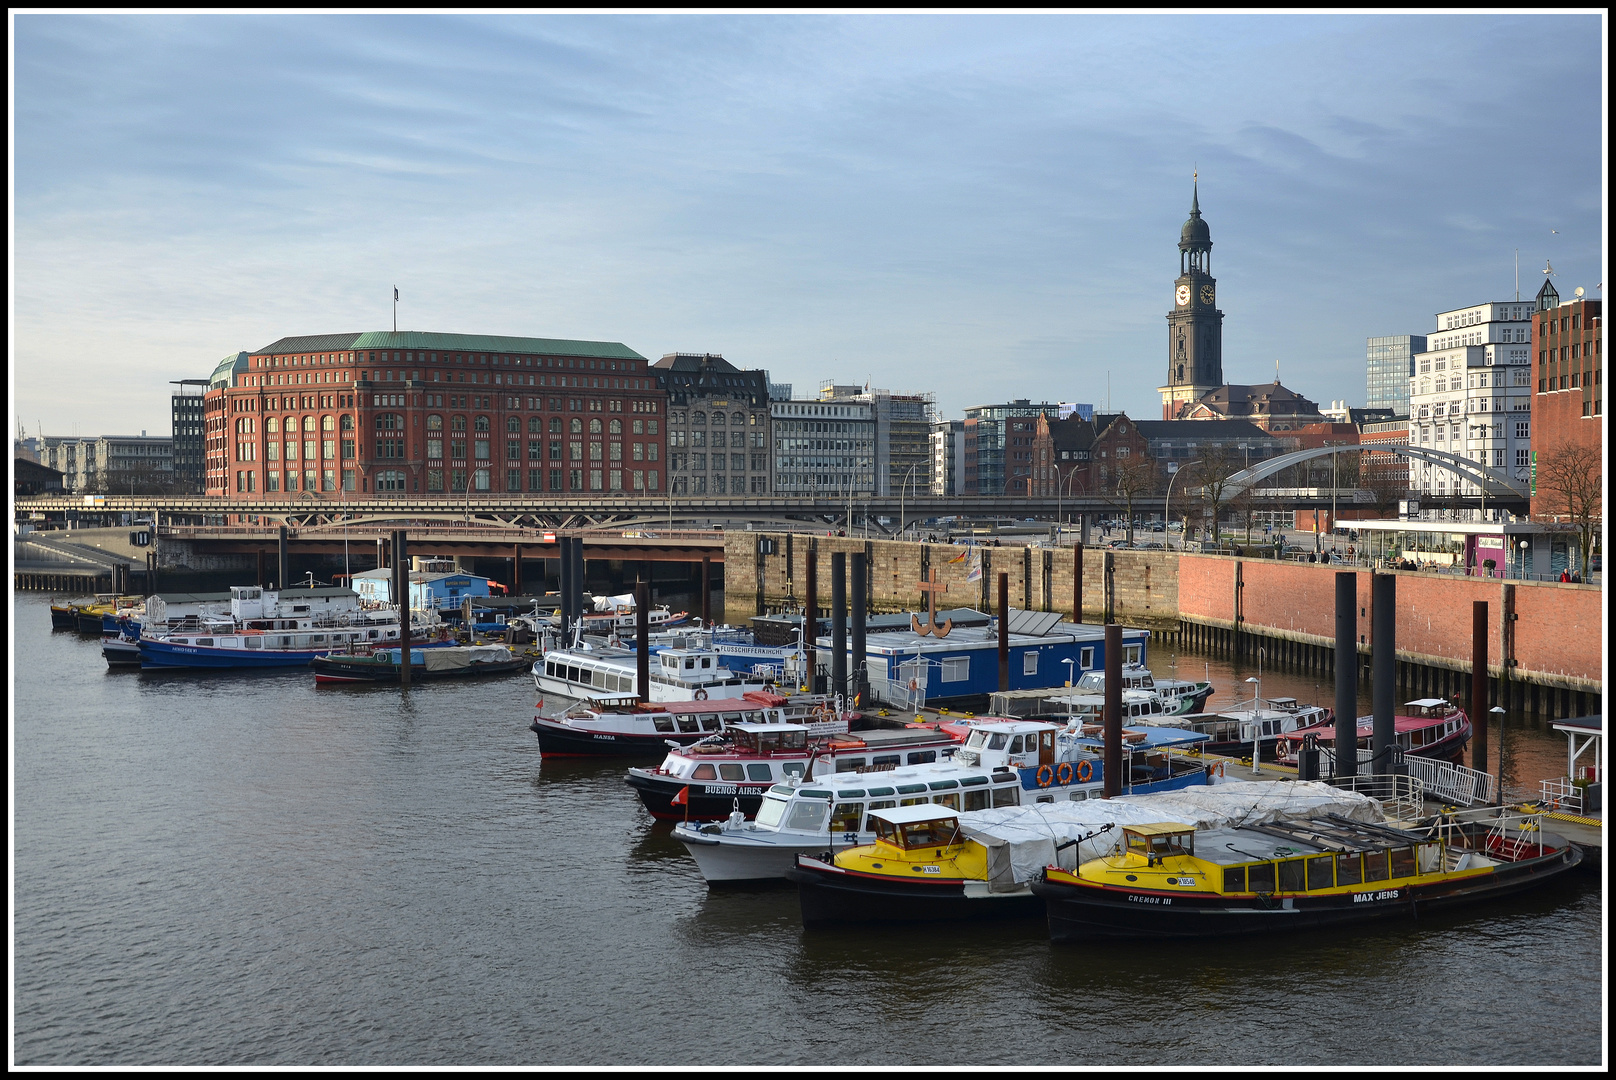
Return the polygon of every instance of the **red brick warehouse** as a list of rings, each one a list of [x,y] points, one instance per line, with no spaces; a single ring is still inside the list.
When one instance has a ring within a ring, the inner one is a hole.
[[[659,494],[663,491],[666,399],[646,359],[620,343],[410,332],[291,336],[221,365],[208,392],[208,494],[244,498],[289,491],[350,498],[369,494],[513,492]]]

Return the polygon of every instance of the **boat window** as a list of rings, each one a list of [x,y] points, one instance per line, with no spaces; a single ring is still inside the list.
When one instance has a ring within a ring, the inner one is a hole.
[[[694,670],[695,665],[694,658],[686,657],[684,661],[684,670]]]
[[[721,715],[726,725],[737,724],[743,722],[743,716],[738,713],[726,713]]]
[[[1388,862],[1386,850],[1365,852],[1363,859],[1364,867],[1363,882],[1369,882],[1385,880],[1388,876]]]
[[[1227,867],[1223,869],[1223,882],[1222,891],[1226,893],[1241,892],[1246,892],[1246,867]],[[761,811],[759,816],[761,820]]]
[[[935,795],[932,800],[935,804],[948,806],[957,810],[960,809],[961,800],[960,793],[955,793]]]
[[[1334,856],[1325,855],[1307,859],[1307,889],[1312,890],[1330,888],[1334,886]]]
[[[749,763],[746,768],[749,781],[769,781],[773,779],[771,768],[767,763]]]
[[[928,797],[923,796],[908,796],[904,797],[899,800],[899,806],[905,806],[922,805],[928,803]]]
[[[907,763],[912,765],[917,764],[935,762],[937,759],[936,751],[920,751],[907,754]]]
[[[1006,785],[993,789],[993,806],[998,807],[1019,805],[1019,785]]]
[[[210,638],[198,638],[194,643],[200,646],[210,646],[214,645],[214,639]]]
[[[243,642],[246,649],[259,649],[262,644],[261,639],[256,637],[249,637]]]
[[[905,784],[903,785],[898,785],[897,790],[898,794],[923,794],[928,790],[925,784]]]
[[[1275,891],[1275,867],[1273,863],[1259,863],[1247,867],[1248,891],[1258,893],[1271,893]]]
[[[1125,828],[1124,833],[1128,851],[1132,853],[1158,858],[1174,855],[1193,854],[1193,833],[1175,833],[1156,835],[1143,835]]]
[[[658,716],[653,718],[655,730],[660,733],[670,733],[675,730],[673,718],[668,716]]]
[[[719,768],[720,779],[734,781],[741,781],[745,779],[744,768],[740,763],[721,763]]]
[[[717,778],[715,767],[712,763],[701,763],[696,767],[691,775],[693,779],[706,780],[711,780]]]
[[[832,798],[832,793],[827,790],[804,790],[799,793],[806,798],[829,800]]]
[[[292,637],[288,635],[279,637],[279,643],[282,648],[289,648],[292,644]],[[375,637],[375,633],[373,630],[370,635],[371,637]]]
[[[1042,804],[1054,802],[1054,795],[1041,795],[1036,798],[1035,802]]]
[[[959,782],[962,786],[968,787],[988,785],[988,777],[978,776],[962,778]]]
[[[959,781],[949,779],[930,782],[929,787],[933,790],[942,790],[951,789],[959,787]]]
[[[1411,876],[1416,873],[1414,850],[1410,847],[1400,847],[1391,850],[1391,877],[1402,877]]]
[[[712,732],[720,730],[721,725],[718,717],[710,714],[704,714],[699,717],[700,726],[703,731]]]
[[[905,846],[909,849],[937,846],[945,846],[956,842],[958,835],[958,825],[953,819],[944,819],[909,823],[901,827]]]
[[[966,743],[967,746],[973,748],[980,748],[984,746],[987,739],[988,733],[981,729],[972,731]]]
[[[1360,855],[1355,853],[1343,853],[1336,856],[1337,864],[1336,871],[1338,883],[1343,886],[1359,884],[1362,880],[1362,867]]]
[[[840,758],[836,760],[836,767],[837,771],[853,771],[865,768],[866,763],[864,758]]]
[[[866,797],[866,792],[862,790],[854,789],[848,790],[837,790],[836,797],[840,800],[861,799]]]
[[[1069,801],[1085,801],[1088,796],[1087,789],[1076,789],[1069,792]]]
[[[872,757],[871,761],[872,767],[893,766],[897,766],[901,764],[901,754],[893,754],[891,755],[879,755]]]
[[[981,810],[989,808],[991,798],[990,791],[983,789],[964,792],[963,809],[967,811]]]
[[[789,829],[807,831],[818,831],[825,822],[830,805],[824,802],[803,800],[794,803],[785,827]]]
[[[1417,846],[1418,864],[1418,873],[1430,873],[1440,870],[1442,856],[1441,845],[1434,843],[1425,843]]]
[[[593,686],[602,689],[614,689],[607,686],[607,678],[606,673],[598,669],[591,672]]]
[[[311,635],[311,642],[315,644],[322,644],[325,640],[325,635],[321,634]]]
[[[1288,859],[1278,863],[1278,891],[1284,892],[1301,891],[1305,888],[1305,868],[1303,859]]]
[[[1023,737],[1018,735],[1014,737],[1011,741],[1008,753],[1015,754],[1023,752]]]
[[[701,669],[708,669],[712,668],[712,659],[709,657],[701,657]]]
[[[989,741],[988,748],[995,750],[1003,749],[1008,741],[1008,737],[1002,732],[992,733]]]
[[[805,762],[784,762],[781,767],[782,774],[789,777],[795,777],[800,778],[804,775],[805,769]]]
[[[788,804],[786,799],[774,797],[772,793],[764,797],[755,818],[756,823],[761,826],[773,828],[779,825]],[[774,792],[783,791],[788,794],[790,789],[775,788]]]
[[[779,784],[770,788],[769,793],[784,796],[789,796],[793,793],[794,788],[786,784]]]
[[[678,729],[684,733],[696,733],[699,729],[695,717],[681,716],[677,718]]]
[[[862,803],[851,802],[849,803],[837,803],[832,814],[831,827],[831,832],[856,832],[859,827],[864,808]]]

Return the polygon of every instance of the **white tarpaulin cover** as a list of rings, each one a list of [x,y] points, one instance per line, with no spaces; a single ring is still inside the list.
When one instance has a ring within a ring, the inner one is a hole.
[[[1121,825],[1179,822],[1205,829],[1323,816],[1332,812],[1358,821],[1375,822],[1384,820],[1379,804],[1369,797],[1316,782],[1234,782],[1154,794],[998,808],[961,813],[958,819],[968,835],[989,849],[990,889],[1011,890],[1036,879],[1044,866],[1055,864],[1070,869],[1106,854],[1121,841]],[[1055,844],[1087,836],[1108,824],[1114,826],[1056,854]]]
[[[595,611],[600,612],[612,612],[617,613],[630,612],[635,609],[635,599],[634,594],[622,594],[614,596],[595,597]]]

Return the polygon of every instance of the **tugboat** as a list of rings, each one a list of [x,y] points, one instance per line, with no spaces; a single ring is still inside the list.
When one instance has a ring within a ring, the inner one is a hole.
[[[1537,885],[1579,865],[1582,853],[1564,838],[1541,831],[1541,816],[1497,813],[1491,818],[1444,817],[1425,827],[1412,829],[1352,821],[1338,815],[1242,827],[1202,829],[1176,822],[1123,826],[1120,849],[1070,870],[1049,866],[1031,891],[1047,905],[1051,939],[1058,942],[1116,938],[1210,937],[1321,928],[1382,918],[1411,917],[1420,912],[1497,897]]]

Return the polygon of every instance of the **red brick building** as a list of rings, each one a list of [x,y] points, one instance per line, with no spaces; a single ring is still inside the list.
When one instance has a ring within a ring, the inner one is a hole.
[[[286,337],[216,369],[206,400],[207,494],[245,498],[293,491],[338,499],[401,493],[588,493],[659,496],[664,489],[666,397],[643,357],[619,343],[409,332]]]
[[[1074,417],[1064,420],[1052,419],[1045,414],[1025,421],[1033,427],[1030,443],[1030,475],[1015,489],[1015,493],[1041,497],[1088,496],[1110,489],[1116,463],[1127,460],[1150,460],[1147,438],[1125,414],[1096,414],[1092,421]]]
[[[1534,349],[1532,415],[1532,446],[1535,457],[1566,443],[1580,443],[1602,451],[1600,422],[1603,410],[1602,301],[1579,298],[1563,305],[1550,283],[1544,283],[1533,318],[1532,336]]]

